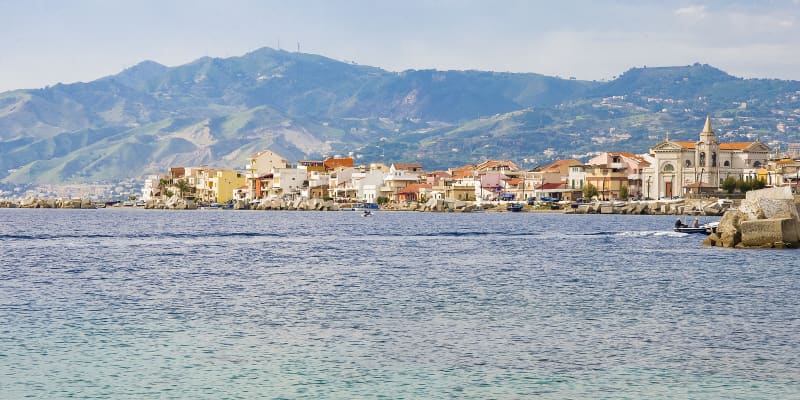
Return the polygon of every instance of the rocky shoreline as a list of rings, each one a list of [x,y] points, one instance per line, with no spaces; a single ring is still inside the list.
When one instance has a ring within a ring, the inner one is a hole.
[[[557,207],[552,204],[534,205],[525,205],[520,212],[548,212],[572,214],[620,214],[643,215],[700,215],[717,216],[721,215],[732,206],[733,202],[714,199],[704,200],[679,200],[642,201],[602,201]],[[457,212],[507,212],[508,202],[490,202],[450,201],[431,199],[424,203],[413,202],[388,204],[381,206],[381,211]],[[331,211],[348,210],[358,207],[358,203],[335,203],[330,200],[313,199],[301,200],[280,200],[276,199],[254,203],[243,201],[234,202],[230,208],[237,210],[277,210],[300,211]],[[103,208],[105,203],[94,203],[86,199],[47,199],[28,198],[16,201],[0,199],[0,208],[29,208],[84,209]],[[200,206],[193,201],[176,197],[147,201],[141,209],[189,210],[209,208]]]

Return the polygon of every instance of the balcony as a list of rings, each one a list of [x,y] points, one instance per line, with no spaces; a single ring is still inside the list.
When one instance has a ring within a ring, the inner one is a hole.
[[[614,163],[614,162],[608,164],[608,167],[612,169],[627,169],[627,164],[619,162]]]

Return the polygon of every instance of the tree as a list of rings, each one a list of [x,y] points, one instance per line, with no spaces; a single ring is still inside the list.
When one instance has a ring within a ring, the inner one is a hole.
[[[752,185],[752,189],[754,190],[763,189],[766,185],[766,179],[762,177],[754,181]]]
[[[629,193],[627,185],[623,185],[620,187],[619,194],[619,198],[623,200],[627,200],[629,196]]]
[[[162,196],[166,195],[166,191],[165,189],[169,186],[170,182],[169,180],[164,178],[160,178],[159,180],[158,187]],[[170,197],[172,196],[168,196],[166,197]]]
[[[599,195],[598,188],[591,183],[587,183],[583,188],[583,195],[584,199],[591,199],[591,198]]]
[[[389,202],[389,199],[386,197],[380,196],[382,197],[377,197],[376,202],[377,204],[381,205],[385,204]]]
[[[191,186],[189,184],[186,180],[181,179],[176,182],[175,186],[178,188],[179,192],[179,197],[183,198],[185,193],[189,192],[191,190]]]
[[[748,191],[752,189],[753,185],[751,181],[740,179],[736,181],[736,188],[740,190],[739,191],[743,193]]]
[[[735,190],[737,186],[737,182],[735,178],[731,176],[728,176],[723,182],[721,186],[723,190],[725,190],[728,194],[732,194]]]

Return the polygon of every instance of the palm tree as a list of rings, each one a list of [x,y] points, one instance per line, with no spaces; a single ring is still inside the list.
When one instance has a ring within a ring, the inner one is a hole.
[[[189,192],[192,188],[188,183],[186,180],[181,179],[176,182],[175,185],[179,191],[179,195],[182,199],[183,198],[185,193]]]
[[[160,190],[161,196],[167,195],[166,194],[166,187],[169,186],[170,182],[168,179],[162,178],[160,179],[159,180],[158,187]]]

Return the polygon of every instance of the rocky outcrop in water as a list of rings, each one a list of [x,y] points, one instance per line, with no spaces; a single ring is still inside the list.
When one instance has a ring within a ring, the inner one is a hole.
[[[796,248],[800,242],[800,214],[797,203],[789,187],[777,187],[748,192],[738,209],[729,211],[725,213],[716,232],[704,240],[703,244],[707,246],[734,247],[739,248]]]

